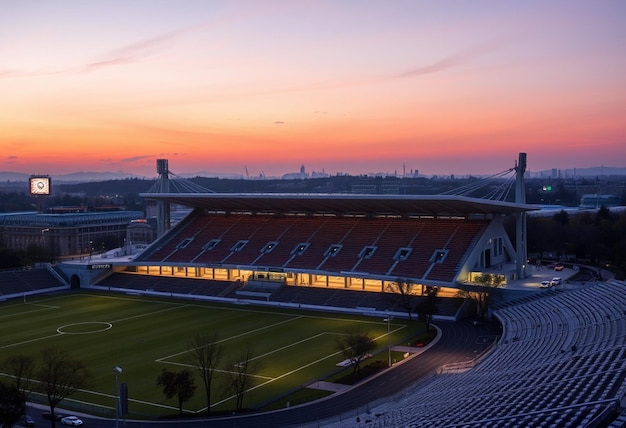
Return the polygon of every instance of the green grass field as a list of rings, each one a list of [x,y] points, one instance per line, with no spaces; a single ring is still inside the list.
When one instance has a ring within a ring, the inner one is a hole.
[[[336,375],[337,365],[343,358],[336,348],[336,338],[358,324],[376,340],[380,355],[372,357],[387,361],[387,344],[404,343],[424,330],[422,324],[398,319],[391,322],[391,337],[387,336],[387,324],[382,318],[259,307],[248,305],[224,305],[186,300],[178,300],[126,295],[77,292],[72,294],[31,298],[27,302],[13,301],[0,304],[0,365],[9,355],[26,354],[40,361],[40,348],[52,344],[63,347],[75,358],[83,361],[91,372],[91,387],[70,397],[88,409],[88,403],[107,408],[114,408],[114,377],[113,368],[116,364],[124,369],[118,380],[128,383],[130,416],[153,416],[176,413],[176,399],[166,399],[155,380],[163,368],[178,370],[185,367],[189,341],[199,332],[216,332],[224,348],[221,370],[215,381],[212,411],[234,410],[234,400],[224,386],[235,354],[248,344],[252,344],[262,369],[255,376],[254,387],[245,395],[244,406],[250,408],[273,407],[292,398],[324,395],[318,391],[308,393],[300,387],[332,374]],[[201,412],[206,403],[204,389],[197,377],[198,388],[193,399],[185,403],[184,408],[188,413]]]

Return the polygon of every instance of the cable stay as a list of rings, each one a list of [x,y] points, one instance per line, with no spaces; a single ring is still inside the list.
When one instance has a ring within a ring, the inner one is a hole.
[[[462,186],[442,193],[443,195],[466,196],[472,196],[490,200],[503,201],[507,200],[515,183],[515,176],[516,168],[510,168],[487,177],[482,178]]]
[[[187,179],[178,176],[167,169],[167,174],[162,174],[152,186],[144,193],[215,193],[213,190],[207,189]]]

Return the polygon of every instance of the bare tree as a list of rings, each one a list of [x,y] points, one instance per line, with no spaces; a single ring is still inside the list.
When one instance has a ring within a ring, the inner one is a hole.
[[[16,355],[12,355],[6,358],[4,365],[6,369],[13,377],[13,383],[18,391],[21,391],[25,394],[31,392],[34,386],[32,379],[35,367],[35,363],[33,358],[27,355],[21,354]]]
[[[430,330],[430,325],[434,314],[437,313],[440,300],[437,296],[439,291],[439,287],[429,286],[425,286],[425,295],[418,303],[416,307],[418,313],[419,319],[423,321],[426,325],[427,331],[428,333]]]
[[[15,392],[12,398],[12,402],[15,402],[21,398],[24,412],[26,412],[26,402],[27,396],[32,390],[35,384],[32,381],[35,364],[33,358],[27,355],[21,354],[8,356],[4,362],[5,369],[12,377],[11,387],[13,387]]]
[[[481,318],[485,316],[487,312],[491,298],[494,292],[503,285],[503,279],[502,275],[485,273],[473,279],[477,286],[460,284],[458,295],[464,297],[472,299],[476,305],[478,314]]]
[[[406,279],[399,278],[394,282],[390,283],[387,287],[390,292],[398,294],[399,298],[399,303],[403,309],[405,309],[407,313],[410,321],[412,319],[412,315],[414,308],[415,303],[415,299],[418,294],[417,289],[420,286]]]
[[[338,338],[336,342],[337,349],[342,352],[343,356],[350,361],[353,367],[353,373],[357,373],[360,369],[360,362],[368,357],[368,354],[375,349],[376,345],[375,343],[368,333],[359,328],[358,326],[347,331],[345,335]]]
[[[41,383],[39,385],[41,392],[46,395],[50,408],[51,416],[51,426],[54,428],[55,424],[54,412],[56,407],[62,400],[76,392],[78,390],[87,386],[90,374],[83,362],[72,358],[64,349],[54,345],[50,345],[42,349],[42,365],[39,370],[38,375]]]
[[[194,337],[189,343],[188,359],[190,364],[194,366],[195,369],[200,376],[205,387],[207,404],[207,413],[210,413],[211,405],[211,394],[213,379],[216,372],[221,361],[223,353],[223,348],[219,343],[218,336],[215,332],[211,334],[199,332]]]
[[[237,353],[237,357],[233,364],[234,368],[231,373],[230,382],[231,389],[236,397],[236,411],[243,409],[243,402],[245,394],[253,385],[254,381],[253,377],[260,371],[261,366],[255,355],[255,352],[252,346],[248,344]]]
[[[157,378],[157,385],[163,387],[163,392],[168,399],[175,397],[178,401],[179,415],[183,413],[182,407],[184,402],[185,402],[192,398],[197,387],[194,383],[193,373],[187,369],[177,372],[171,371],[164,368],[161,373]]]

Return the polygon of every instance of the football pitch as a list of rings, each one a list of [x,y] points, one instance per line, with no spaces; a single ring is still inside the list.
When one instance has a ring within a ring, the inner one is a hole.
[[[123,369],[117,381],[127,383],[130,417],[153,416],[172,414],[178,411],[176,398],[167,399],[155,380],[164,368],[176,371],[186,368],[194,369],[188,362],[190,343],[197,333],[216,334],[224,350],[219,369],[214,380],[211,411],[229,411],[235,408],[234,395],[227,387],[237,354],[250,345],[254,351],[254,359],[260,368],[244,398],[244,408],[262,408],[279,407],[291,399],[291,404],[297,404],[296,397],[321,397],[324,393],[302,387],[333,374],[337,377],[338,365],[344,358],[336,346],[337,338],[358,326],[376,341],[377,348],[369,360],[387,360],[387,345],[404,343],[424,331],[423,324],[399,319],[387,323],[383,316],[375,317],[239,305],[116,294],[77,292],[68,294],[30,298],[26,301],[8,301],[0,304],[0,365],[10,355],[27,355],[33,357],[37,366],[41,359],[41,349],[49,345],[61,346],[74,358],[84,362],[91,374],[89,387],[78,392],[60,405],[86,409],[91,407],[103,413],[114,408],[115,377],[113,367],[118,366]],[[198,387],[193,398],[184,403],[184,411],[191,414],[206,411],[205,389],[197,375],[195,383]],[[0,370],[0,380],[6,380],[4,370]]]

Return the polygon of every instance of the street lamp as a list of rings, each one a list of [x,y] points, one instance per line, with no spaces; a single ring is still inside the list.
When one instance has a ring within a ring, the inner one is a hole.
[[[393,317],[388,317],[383,320],[383,321],[387,322],[388,332],[387,336],[388,354],[388,367],[391,367],[391,357],[390,338],[390,322],[392,318]]]
[[[49,236],[50,230],[49,228],[46,228],[41,230],[42,242],[43,250],[45,255],[45,238],[44,234],[47,233],[48,233]],[[50,246],[52,249],[52,241],[50,237],[48,239],[50,242]]]
[[[116,428],[119,426],[119,406],[118,385],[118,375],[122,373],[122,368],[118,366],[114,366],[113,371],[114,369],[115,385],[114,395],[115,401],[115,412]]]

